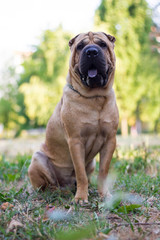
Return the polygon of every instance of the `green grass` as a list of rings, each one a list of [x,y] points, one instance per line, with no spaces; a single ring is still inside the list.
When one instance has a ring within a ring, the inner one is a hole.
[[[31,156],[25,155],[19,155],[14,159],[8,159],[4,156],[0,156],[0,239],[55,239],[62,240],[95,239],[105,239],[109,236],[119,239],[156,239],[160,238],[160,232],[154,230],[159,227],[160,221],[159,213],[160,209],[160,166],[159,151],[158,147],[148,147],[142,146],[135,149],[118,149],[115,153],[111,164],[109,180],[109,186],[113,196],[112,200],[107,200],[101,201],[98,196],[96,178],[98,171],[98,163],[89,188],[89,204],[83,207],[71,203],[74,197],[75,191],[68,189],[64,189],[48,190],[44,192],[33,191],[27,175],[27,170],[30,163]],[[5,202],[12,204],[12,206],[5,209],[3,207]],[[13,225],[13,220],[17,221]]]

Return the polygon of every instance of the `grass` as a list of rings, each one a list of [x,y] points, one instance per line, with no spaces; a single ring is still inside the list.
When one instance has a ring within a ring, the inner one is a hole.
[[[141,146],[134,149],[127,149],[118,148],[115,153],[111,163],[110,174],[108,180],[108,184],[113,196],[111,200],[100,201],[97,191],[97,185],[96,178],[98,171],[98,161],[96,170],[91,180],[91,184],[89,187],[89,204],[82,206],[71,204],[76,191],[68,189],[62,189],[48,190],[44,192],[33,191],[27,175],[27,170],[30,163],[31,156],[27,155],[19,155],[14,159],[8,159],[4,156],[0,154],[0,239],[10,240],[11,239],[51,239],[62,240],[95,239],[99,240],[104,239],[160,239],[160,218],[159,214],[160,208],[160,166],[159,151],[158,147],[149,147]]]

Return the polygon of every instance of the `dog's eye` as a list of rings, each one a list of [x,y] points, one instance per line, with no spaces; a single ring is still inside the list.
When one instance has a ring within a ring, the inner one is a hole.
[[[106,48],[107,46],[108,45],[104,42],[102,41],[97,44],[102,48]]]
[[[79,51],[83,49],[84,47],[84,43],[79,43],[77,46],[77,50]]]

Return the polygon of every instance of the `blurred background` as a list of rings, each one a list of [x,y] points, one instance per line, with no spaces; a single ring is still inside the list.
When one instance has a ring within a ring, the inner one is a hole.
[[[45,127],[57,103],[61,97],[68,69],[68,63],[70,52],[68,45],[68,41],[77,34],[81,32],[94,31],[102,31],[115,36],[116,40],[115,50],[117,59],[115,80],[114,87],[116,93],[120,114],[120,121],[118,133],[124,136],[130,135],[134,137],[140,134],[158,134],[160,131],[160,1],[156,0],[83,0],[79,1],[71,0],[6,0],[0,2],[0,29],[1,33],[0,42],[0,138],[5,139],[40,134],[45,131]]]

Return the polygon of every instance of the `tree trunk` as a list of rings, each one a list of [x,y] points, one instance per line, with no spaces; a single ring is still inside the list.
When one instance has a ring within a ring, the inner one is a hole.
[[[140,134],[142,133],[142,125],[140,120],[138,119],[137,118],[136,123],[137,133]]]
[[[141,101],[139,101],[137,102],[136,115],[136,125],[137,133],[140,134],[142,133],[142,124],[140,118],[140,105]]]
[[[158,119],[154,122],[154,131],[155,133],[159,133],[160,131],[160,118]]]
[[[126,118],[123,118],[121,121],[121,132],[122,136],[128,136],[128,123]]]

